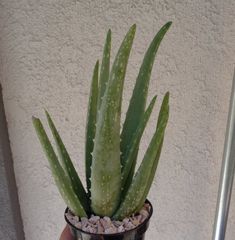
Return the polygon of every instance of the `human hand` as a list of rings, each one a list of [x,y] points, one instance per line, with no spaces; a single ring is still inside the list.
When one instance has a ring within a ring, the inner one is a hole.
[[[60,237],[60,240],[74,240],[73,236],[71,235],[70,230],[68,226],[68,224],[64,229]]]

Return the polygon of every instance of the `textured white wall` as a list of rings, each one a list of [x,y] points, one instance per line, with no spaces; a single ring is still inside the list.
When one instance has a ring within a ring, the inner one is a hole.
[[[235,56],[235,25],[234,20],[235,2],[231,0],[209,0],[205,1],[195,0],[132,1],[116,0],[97,1],[87,0],[51,0],[47,1],[11,0],[1,0],[0,5],[0,26],[1,82],[3,86],[4,99],[11,143],[26,240],[58,239],[59,233],[64,224],[63,215],[64,205],[53,182],[47,162],[42,152],[31,123],[31,115],[42,116],[44,106],[50,111],[56,122],[69,151],[78,168],[79,174],[84,178],[84,148],[85,120],[91,74],[96,59],[101,57],[106,32],[110,27],[113,32],[112,53],[116,53],[121,40],[131,24],[137,23],[137,32],[129,64],[125,86],[124,109],[125,110],[144,53],[148,44],[158,29],[167,21],[172,20],[173,24],[162,44],[153,70],[149,96],[158,93],[161,99],[164,92],[168,90],[171,92],[171,115],[164,148],[157,175],[149,197],[153,203],[155,211],[146,239],[180,240],[185,239],[199,240],[211,238],[221,160],[229,99]],[[235,239],[235,193],[231,205],[227,240]],[[144,137],[141,156],[150,139],[157,114],[154,115]]]

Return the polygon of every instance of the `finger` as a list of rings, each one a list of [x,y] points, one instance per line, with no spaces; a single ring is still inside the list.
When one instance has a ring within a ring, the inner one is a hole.
[[[61,235],[60,240],[74,240],[73,236],[71,235],[70,230],[68,226],[67,224],[63,231]]]

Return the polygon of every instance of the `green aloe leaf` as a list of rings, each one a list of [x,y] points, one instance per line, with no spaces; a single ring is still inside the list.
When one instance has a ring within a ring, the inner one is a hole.
[[[110,59],[111,41],[111,31],[110,28],[107,34],[106,40],[103,52],[103,56],[101,65],[100,69],[99,82],[99,87],[98,104],[98,109],[99,109],[101,105],[102,99],[104,95],[107,83],[108,83],[110,67]]]
[[[126,178],[125,183],[124,181],[124,177],[122,180],[122,186],[121,201],[123,200],[132,182],[134,174],[135,174],[135,168],[137,160],[137,159],[139,148],[137,148],[133,154],[133,160],[131,168],[127,177]],[[123,175],[123,172],[122,173]]]
[[[130,149],[129,143],[133,136],[145,111],[145,110],[150,78],[152,69],[156,54],[162,40],[167,31],[173,23],[169,22],[165,24],[155,36],[148,49],[145,55],[139,72],[133,92],[127,112],[122,131],[121,136],[121,150],[122,154],[121,159],[122,165],[125,165],[126,158],[127,154],[126,154]]]
[[[147,183],[142,197],[141,200],[140,200],[138,205],[134,211],[135,212],[139,212],[142,208],[145,202],[151,186],[155,175],[157,166],[158,164],[162,149],[164,138],[163,138],[158,151],[156,157],[155,162],[154,160],[154,164],[151,170],[151,173],[148,179],[148,183]]]
[[[73,188],[69,179],[66,175],[62,167],[59,162],[48,137],[41,122],[38,118],[33,117],[32,121],[41,144],[49,162],[52,173],[53,176],[57,186],[65,202],[70,209],[78,216],[83,217],[87,216],[87,215],[82,205],[77,196],[74,192]]]
[[[88,196],[90,197],[91,179],[90,181],[91,175],[92,155],[93,150],[94,146],[94,141],[96,129],[97,110],[98,92],[98,81],[99,65],[99,61],[97,61],[93,72],[91,87],[89,100],[88,111],[87,119],[86,132],[85,153],[85,158],[86,178],[87,188],[88,192]]]
[[[102,216],[104,215],[111,216],[118,206],[121,192],[121,175],[120,152],[120,121],[123,86],[127,64],[135,33],[136,26],[133,25],[125,37],[120,47],[113,64],[108,83],[102,102],[97,122],[96,137],[94,145],[93,158],[91,176],[91,202],[93,211],[97,214]]]
[[[135,212],[138,212],[142,208],[147,197],[148,193],[153,181],[156,171],[159,160],[161,153],[163,143],[164,139],[165,138],[163,138],[158,151],[156,157],[154,164],[151,170],[151,173],[149,177],[148,182],[145,189],[144,193],[139,203],[139,205],[136,209]],[[169,92],[167,92],[164,97],[159,114],[158,122],[157,123],[157,128],[159,127],[162,121],[164,121],[164,118],[163,120],[166,111],[169,111],[168,106],[167,108],[169,101]]]
[[[127,159],[125,163],[124,168],[122,172],[122,176],[123,186],[124,188],[122,196],[124,196],[131,183],[133,176],[136,163],[137,156],[139,144],[145,128],[153,109],[157,96],[155,96],[151,101],[143,117],[140,122],[136,132],[131,141],[130,146],[130,150],[127,157],[124,157]]]
[[[162,143],[169,115],[169,109],[168,100],[164,102],[164,107],[162,107],[162,111],[159,116],[160,120],[159,120],[157,128],[148,148],[146,152],[143,160],[138,170],[135,175],[131,185],[124,199],[119,208],[113,217],[115,219],[121,219],[125,217],[130,216],[139,207],[141,202],[147,195],[149,191],[156,169],[159,158],[158,155],[159,151],[161,151]],[[164,98],[169,99],[169,93],[168,92]]]
[[[61,160],[61,163],[65,173],[70,180],[72,186],[75,193],[86,211],[89,211],[89,199],[87,196],[86,192],[78,175],[76,171],[69,155],[61,138],[50,115],[47,111],[45,111],[49,126],[52,132],[52,134],[54,138],[59,156]]]

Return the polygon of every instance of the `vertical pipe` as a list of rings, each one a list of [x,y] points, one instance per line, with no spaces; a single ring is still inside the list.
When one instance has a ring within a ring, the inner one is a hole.
[[[235,70],[233,79],[231,95],[230,100],[230,104],[228,117],[227,124],[226,134],[224,146],[223,160],[221,169],[218,195],[216,212],[214,224],[213,236],[212,240],[224,240],[225,236],[227,221],[232,189],[233,181],[235,165]]]

